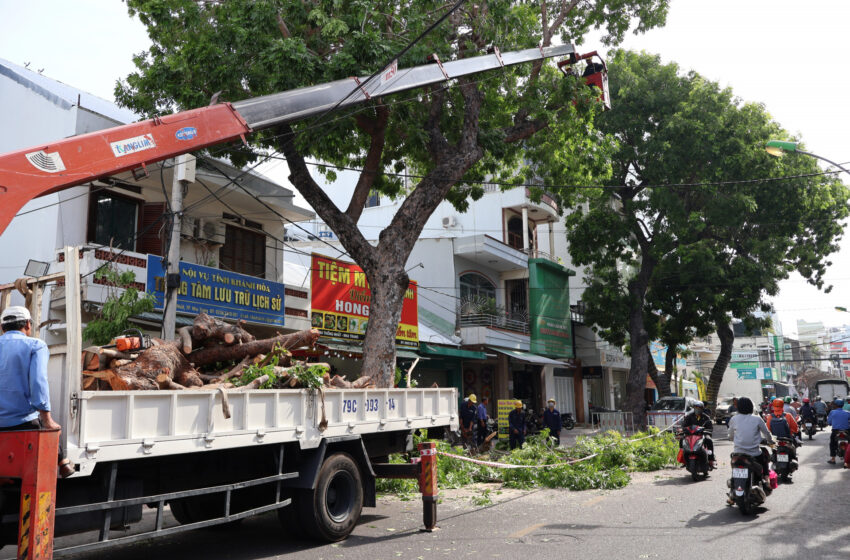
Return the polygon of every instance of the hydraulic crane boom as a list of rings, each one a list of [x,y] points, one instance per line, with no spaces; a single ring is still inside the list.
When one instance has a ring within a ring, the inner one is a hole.
[[[218,104],[68,138],[49,144],[0,155],[0,235],[19,211],[29,200],[102,177],[142,168],[147,165],[188,152],[242,138],[253,131],[318,115],[337,106],[342,107],[363,103],[367,100],[498,68],[575,53],[572,44],[552,47],[529,49],[500,54],[496,48],[492,54],[442,63],[435,56],[435,63],[400,70],[393,66],[384,70],[381,76],[365,84],[366,78],[352,78],[231,103]]]

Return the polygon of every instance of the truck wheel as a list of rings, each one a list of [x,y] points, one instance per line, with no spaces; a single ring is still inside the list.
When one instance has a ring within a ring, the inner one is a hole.
[[[325,460],[320,470],[315,489],[300,495],[297,504],[304,529],[313,538],[330,542],[340,541],[348,536],[355,526],[361,514],[363,503],[363,488],[361,476],[358,466],[348,453],[336,453]]]

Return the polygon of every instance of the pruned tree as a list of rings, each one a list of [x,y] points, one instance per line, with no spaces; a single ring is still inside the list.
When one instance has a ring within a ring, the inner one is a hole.
[[[352,259],[364,270],[372,292],[369,322],[363,348],[364,368],[382,387],[392,384],[395,356],[394,338],[408,281],[404,265],[426,222],[439,203],[447,199],[460,210],[484,192],[480,182],[489,179],[522,182],[543,176],[545,185],[586,182],[600,173],[606,145],[588,124],[595,105],[588,101],[594,96],[575,80],[566,80],[549,64],[506,69],[458,80],[456,84],[385,98],[360,109],[343,111],[255,135],[250,153],[238,148],[227,152],[237,165],[256,160],[261,149],[284,153],[294,186],[335,233]],[[147,115],[206,105],[214,92],[222,91],[222,100],[232,101],[374,72],[455,4],[444,0],[258,0],[250,2],[194,2],[187,0],[128,0],[129,11],[146,25],[154,46],[134,59],[138,70],[116,86],[118,102]],[[481,55],[491,46],[506,50],[550,45],[554,40],[579,41],[590,28],[603,28],[608,43],[618,43],[633,24],[639,32],[664,23],[668,0],[517,1],[495,0],[463,4],[447,21],[433,29],[398,61],[399,68],[422,64],[431,52],[446,60]],[[371,190],[405,199],[395,216],[373,245],[356,226]],[[331,164],[320,171],[330,180],[335,179],[334,165],[362,169],[347,208],[336,207],[308,168],[309,159]],[[405,188],[400,172],[417,177],[415,186]]]
[[[670,343],[681,343],[709,330],[717,330],[722,348],[708,381],[707,397],[712,406],[729,360],[734,339],[730,321],[733,316],[755,321],[755,312],[770,310],[766,298],[777,293],[779,281],[795,270],[820,288],[828,261],[823,258],[835,251],[842,229],[840,221],[848,215],[848,189],[835,177],[822,174],[812,160],[798,158],[779,161],[763,152],[765,140],[788,136],[760,105],[747,104],[695,73],[681,74],[675,64],[662,65],[657,56],[620,51],[610,61],[612,96],[618,100],[613,110],[598,118],[598,128],[619,142],[612,160],[611,188],[586,192],[586,206],[567,217],[573,261],[589,267],[589,284],[585,294],[587,315],[605,339],[628,340],[632,356],[626,408],[643,418],[649,339],[663,335]],[[794,179],[769,181],[782,176]]]

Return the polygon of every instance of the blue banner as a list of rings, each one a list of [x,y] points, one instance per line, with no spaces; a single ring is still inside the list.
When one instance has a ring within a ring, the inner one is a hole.
[[[195,315],[203,312],[223,319],[242,320],[253,323],[284,326],[284,284],[204,266],[180,261],[181,284],[178,292],[177,303],[177,311]],[[156,299],[155,309],[163,309],[165,286],[165,275],[162,265],[162,257],[148,255],[147,278],[147,292],[153,294]]]

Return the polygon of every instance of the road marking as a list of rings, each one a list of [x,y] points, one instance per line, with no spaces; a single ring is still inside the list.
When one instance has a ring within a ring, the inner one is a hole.
[[[525,528],[518,531],[508,536],[508,538],[517,538],[515,539],[521,538],[531,533],[544,526],[542,522]]]
[[[585,507],[594,505],[602,501],[607,496],[603,495],[601,495],[596,497],[581,504],[581,505]]]

